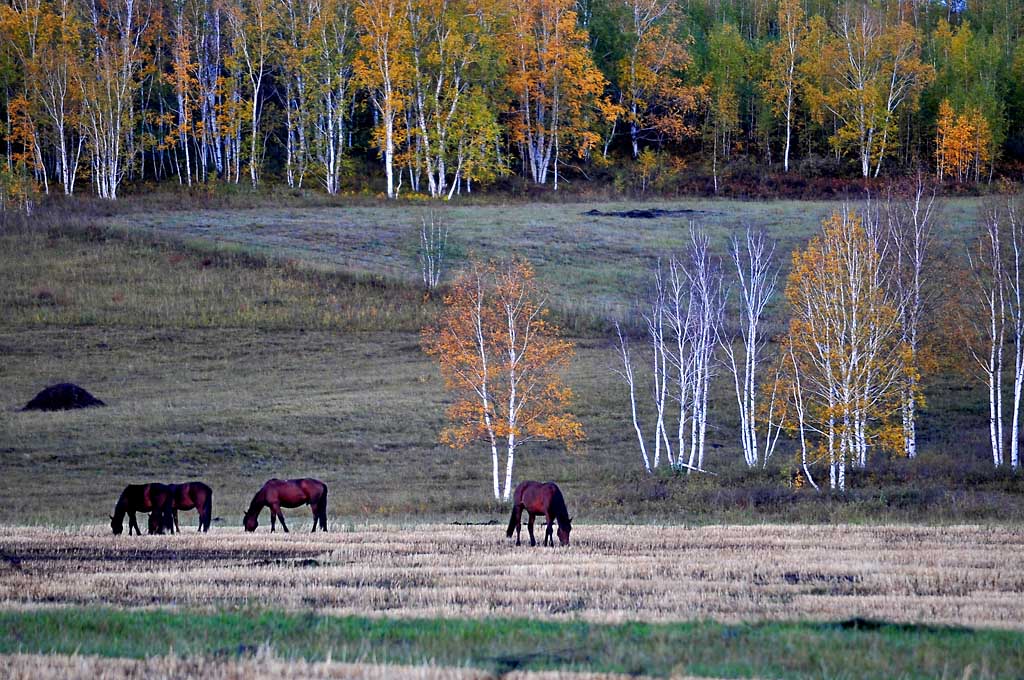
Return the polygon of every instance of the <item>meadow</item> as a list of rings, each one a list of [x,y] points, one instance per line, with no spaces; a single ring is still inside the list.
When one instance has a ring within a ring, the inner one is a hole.
[[[169,209],[166,197],[54,210],[0,232],[0,342],[3,409],[0,413],[0,472],[13,488],[58,482],[64,492],[54,499],[27,493],[12,498],[3,512],[6,522],[94,522],[129,481],[202,477],[215,486],[221,525],[232,526],[251,495],[267,477],[319,476],[332,487],[331,513],[344,518],[377,515],[484,521],[504,511],[488,499],[483,450],[452,450],[437,443],[447,398],[436,368],[419,348],[419,331],[439,310],[439,296],[424,297],[414,255],[423,205],[275,206]],[[524,449],[516,464],[519,478],[556,478],[566,487],[572,511],[596,521],[693,521],[972,521],[1023,517],[1020,479],[986,464],[985,395],[966,374],[931,376],[919,431],[924,464],[880,460],[846,496],[831,498],[789,488],[790,443],[765,471],[742,467],[734,431],[735,401],[724,378],[715,384],[709,445],[711,466],[718,478],[643,474],[628,418],[625,388],[618,377],[609,319],[628,308],[663,248],[681,247],[687,237],[687,217],[641,220],[585,215],[638,207],[630,204],[517,204],[457,206],[448,210],[453,269],[471,252],[529,255],[548,284],[553,315],[578,345],[568,379],[588,438],[575,454],[544,446]],[[832,203],[701,201],[656,204],[664,209],[697,211],[723,251],[728,234],[749,223],[766,227],[779,241],[779,261],[811,232]],[[63,415],[16,412],[44,385],[67,380],[83,385],[110,404],[107,408]],[[942,250],[958,250],[978,201],[966,199],[946,203]],[[768,326],[781,321],[776,304]]]

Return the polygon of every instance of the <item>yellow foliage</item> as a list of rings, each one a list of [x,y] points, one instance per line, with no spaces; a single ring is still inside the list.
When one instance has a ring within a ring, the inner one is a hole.
[[[940,178],[950,177],[962,182],[972,177],[977,180],[984,165],[988,163],[991,157],[992,136],[988,122],[979,109],[967,107],[963,113],[957,114],[945,98],[940,105],[937,122],[936,139],[936,153],[937,173]]]
[[[444,301],[444,309],[438,322],[422,331],[422,344],[426,353],[438,360],[446,387],[456,398],[448,410],[449,425],[443,430],[440,441],[458,449],[476,441],[512,437],[517,443],[532,440],[559,440],[571,449],[584,437],[582,425],[568,410],[573,391],[560,378],[574,353],[574,344],[561,338],[559,329],[545,319],[547,312],[541,305],[542,296],[532,267],[525,259],[503,264],[474,260],[453,284]]]

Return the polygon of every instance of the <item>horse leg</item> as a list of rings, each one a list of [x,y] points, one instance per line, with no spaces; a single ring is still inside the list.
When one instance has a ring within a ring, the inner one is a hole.
[[[132,529],[134,528],[136,534],[141,536],[141,531],[138,525],[135,511],[129,511],[129,535],[132,535]]]
[[[550,544],[551,547],[554,547],[553,538],[553,525],[554,517],[549,514],[546,517],[547,522],[546,529],[544,544],[546,546]]]
[[[276,524],[277,510],[274,506],[270,506],[271,526],[271,531],[272,533],[276,531]]]
[[[532,548],[536,545],[534,533],[534,528],[535,516],[533,512],[529,513],[528,530],[530,537],[530,544]]]
[[[289,531],[285,522],[285,518],[279,507],[277,511],[282,528],[285,533],[288,533]]]
[[[516,547],[521,545],[520,539],[521,533],[522,519],[522,515],[523,507],[517,505],[514,511],[514,515],[516,538]]]
[[[174,528],[177,533],[180,533],[180,528],[179,524],[178,511],[176,508],[173,512],[173,522]]]
[[[313,516],[313,525],[311,533],[315,533],[317,529],[319,521],[319,516],[318,505],[315,503],[311,503],[311,508]]]

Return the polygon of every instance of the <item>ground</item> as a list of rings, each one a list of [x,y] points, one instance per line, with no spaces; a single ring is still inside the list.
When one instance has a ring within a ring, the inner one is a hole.
[[[310,523],[294,520],[291,534],[227,529],[165,537],[112,537],[106,527],[0,529],[0,624],[7,629],[0,651],[138,657],[168,650],[180,657],[262,654],[269,663],[275,656],[414,664],[429,659],[442,666],[466,666],[490,673],[519,669],[742,676],[754,669],[765,676],[837,675],[856,656],[859,677],[926,676],[950,672],[957,678],[969,665],[984,677],[1002,677],[1024,664],[1024,577],[1014,565],[1024,545],[1024,531],[1011,527],[815,526],[690,527],[582,525],[574,529],[570,548],[516,547],[505,536],[504,527],[430,524],[335,526],[330,534],[299,532]],[[914,653],[890,659],[899,648]],[[823,656],[821,644],[835,648]]]
[[[376,678],[384,661],[419,677],[486,677],[519,669],[716,676],[857,677],[959,676],[969,664],[974,677],[1008,677],[1021,668],[1024,583],[1014,565],[1024,543],[1022,478],[986,464],[986,398],[967,371],[930,376],[922,420],[920,461],[880,460],[839,496],[792,488],[790,445],[765,470],[745,470],[734,435],[735,405],[726,380],[714,389],[708,465],[718,476],[642,473],[612,343],[609,321],[624,318],[660,254],[683,246],[691,217],[711,230],[719,253],[745,224],[765,227],[777,240],[782,267],[834,203],[689,201],[658,205],[691,213],[646,221],[584,214],[638,207],[630,204],[472,205],[447,209],[454,269],[470,254],[529,257],[550,289],[549,305],[577,349],[567,380],[588,436],[578,452],[538,446],[518,455],[515,478],[558,479],[576,519],[570,549],[512,548],[504,537],[508,507],[492,500],[485,450],[452,450],[437,443],[448,399],[436,367],[420,350],[419,332],[438,312],[441,294],[423,294],[414,255],[419,222],[431,209],[419,205],[295,206],[230,209],[156,209],[166,198],[38,215],[31,223],[0,228],[0,496],[0,664],[22,676],[185,676],[201,665],[216,677],[272,676],[295,658],[305,659],[297,675]],[[203,479],[214,488],[214,530],[180,537],[113,538],[103,523],[127,483]],[[329,484],[331,534],[310,536],[308,510],[287,511],[294,533],[243,535],[238,528],[251,494],[270,477],[315,476]],[[18,411],[41,387],[66,380],[80,384],[108,405],[60,414]],[[944,206],[940,251],[960,253],[978,209],[977,200],[956,200]],[[782,328],[781,302],[775,301],[768,328]]]

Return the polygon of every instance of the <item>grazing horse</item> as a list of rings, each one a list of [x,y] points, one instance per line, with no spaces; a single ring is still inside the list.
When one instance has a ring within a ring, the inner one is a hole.
[[[136,512],[150,512],[149,533],[162,533],[168,529],[173,530],[173,519],[171,503],[172,495],[170,487],[159,483],[138,485],[128,485],[121,494],[114,509],[114,514],[110,516],[113,535],[120,535],[123,531],[123,520],[126,513],[129,518],[129,536],[133,530],[141,536],[141,532],[136,517]]]
[[[318,524],[323,531],[327,532],[327,486],[321,481],[310,478],[286,480],[269,479],[253,498],[243,518],[244,531],[254,532],[258,525],[258,516],[264,507],[269,507],[271,512],[271,532],[275,531],[276,519],[280,519],[283,530],[289,532],[281,508],[296,508],[308,503],[311,507],[314,521],[312,532],[316,531]]]
[[[173,531],[180,532],[178,517],[178,510],[197,510],[199,517],[198,531],[205,532],[209,530],[212,514],[212,489],[203,482],[193,481],[180,484],[172,484],[168,485],[171,491],[172,497],[171,501],[172,505]],[[154,533],[154,527],[157,519],[151,514],[150,519],[150,533]]]
[[[509,525],[507,531],[507,538],[516,533],[516,546],[520,545],[521,517],[524,510],[529,514],[528,528],[530,537],[530,545],[535,547],[534,528],[534,520],[537,515],[545,515],[547,524],[544,544],[554,546],[552,535],[553,523],[556,519],[558,523],[558,538],[562,546],[569,546],[569,536],[571,529],[571,522],[563,496],[558,486],[552,482],[541,483],[536,481],[524,481],[515,488],[513,506]]]

